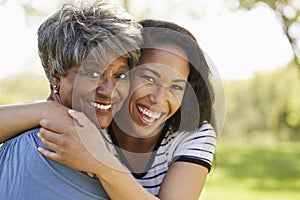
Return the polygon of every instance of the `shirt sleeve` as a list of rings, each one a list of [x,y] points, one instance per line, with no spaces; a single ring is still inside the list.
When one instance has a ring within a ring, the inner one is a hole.
[[[201,165],[205,167],[210,171],[214,157],[216,141],[216,134],[212,126],[208,123],[204,123],[199,129],[195,131],[179,133],[177,138],[174,144],[173,149],[171,160],[171,163],[178,161],[190,162]]]

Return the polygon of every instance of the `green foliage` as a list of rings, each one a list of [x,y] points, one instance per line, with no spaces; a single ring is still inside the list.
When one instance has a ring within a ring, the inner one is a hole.
[[[4,78],[5,79],[0,80],[0,104],[6,104],[23,102],[35,100],[39,100],[47,98],[49,96],[50,92],[48,80],[42,75],[41,76],[33,75],[26,75],[22,74],[24,75],[13,76]]]
[[[286,120],[287,124],[292,127],[300,127],[300,97],[299,93],[300,89],[300,84],[295,84],[290,86],[292,88],[290,96],[287,102],[286,103],[286,115],[287,113]]]
[[[286,144],[275,145],[271,147],[250,145],[236,146],[225,146],[219,145],[217,148],[217,164],[211,171],[208,177],[202,194],[199,200],[215,200],[220,199],[241,200],[283,200],[281,199],[295,200],[299,199],[300,193],[299,189],[300,187],[300,167],[299,169],[300,162],[297,158],[300,154],[300,148],[299,144],[284,143]]]
[[[298,133],[300,129],[300,104],[300,90],[299,75],[296,66],[292,64],[289,66],[270,73],[258,73],[252,78],[248,80],[236,81],[229,81],[224,83],[227,99],[227,113],[225,125],[223,130],[224,136],[237,141],[242,140],[251,140],[260,133],[260,137],[264,137],[261,134],[270,135],[279,140],[300,140]]]

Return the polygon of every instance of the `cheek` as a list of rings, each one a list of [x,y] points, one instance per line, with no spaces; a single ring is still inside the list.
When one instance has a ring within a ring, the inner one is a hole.
[[[113,93],[113,102],[114,100],[118,102],[118,105],[114,108],[113,113],[113,115],[115,115],[119,110],[122,115],[126,114],[124,115],[126,116],[125,118],[129,117],[128,116],[126,113],[128,112],[129,97],[130,87],[130,83],[128,80],[128,83],[119,83],[116,87]],[[112,117],[113,119],[113,116]]]
[[[172,112],[173,112],[175,113],[180,107],[182,103],[183,97],[183,95],[174,95],[174,96],[170,98],[170,103],[172,107]]]
[[[83,82],[81,81],[79,81],[75,83],[73,88],[73,92],[74,96],[76,95],[78,97],[83,97],[88,95],[89,94],[93,94],[93,93],[95,94],[97,86],[97,82],[91,82],[87,81]]]
[[[72,108],[72,98],[73,90],[72,86],[71,86],[68,84],[61,84],[60,89],[60,97],[62,102],[61,103],[66,106],[70,108]]]
[[[131,77],[129,78],[131,78],[130,93],[131,94],[135,92],[136,90],[140,89],[140,88],[145,86],[145,84],[142,79],[137,73],[137,71],[135,71]]]
[[[137,84],[133,85],[132,83],[132,87],[130,89],[130,101],[133,102],[144,97],[149,96],[147,95],[151,94],[151,87],[147,86],[143,84]]]
[[[147,85],[140,77],[135,77],[132,82],[131,84],[130,91],[130,96],[140,96],[138,97],[146,96],[152,93],[153,92],[153,88],[156,89],[154,88],[156,87],[152,87],[153,83],[152,85],[148,83]]]
[[[95,94],[97,83],[95,83],[87,81],[82,81],[78,80],[72,85],[74,85],[72,90],[69,91],[69,94],[71,97],[73,105],[74,108],[77,109],[81,110],[84,98],[89,97],[89,100],[93,100],[94,99],[96,94]]]
[[[129,81],[125,81],[121,83],[118,83],[115,87],[115,89],[113,95],[114,96],[116,97],[116,95],[118,99],[119,97],[121,101],[123,101],[128,97],[130,89],[130,83]]]
[[[141,87],[137,88],[133,89],[135,90],[131,90],[134,88],[131,88],[129,96],[127,99],[128,107],[131,114],[133,113],[131,112],[133,112],[135,108],[135,104],[136,104],[138,100],[143,99],[141,98],[145,97],[145,88]]]

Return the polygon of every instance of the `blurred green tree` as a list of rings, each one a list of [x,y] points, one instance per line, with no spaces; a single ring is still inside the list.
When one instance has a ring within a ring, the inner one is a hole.
[[[300,130],[300,92],[300,87],[296,65],[293,61],[289,66],[277,70],[273,72],[263,73],[258,73],[248,80],[230,81],[225,82],[224,86],[227,95],[227,111],[226,122],[224,128],[224,135],[228,135],[229,138],[234,138],[238,141],[243,140],[253,140],[257,135],[261,136],[264,134],[270,135],[278,140],[286,140],[291,141],[300,140],[299,132]]]

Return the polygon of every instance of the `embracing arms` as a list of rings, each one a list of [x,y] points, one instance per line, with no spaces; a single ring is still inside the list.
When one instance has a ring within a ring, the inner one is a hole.
[[[158,196],[154,196],[141,186],[128,171],[124,169],[117,159],[107,150],[105,143],[101,135],[95,125],[90,122],[83,113],[70,111],[70,115],[78,121],[79,126],[62,126],[56,121],[46,120],[42,120],[41,124],[43,128],[41,129],[39,134],[42,141],[45,145],[54,151],[48,151],[42,148],[38,148],[42,154],[47,157],[77,170],[87,172],[91,174],[95,174],[102,184],[111,199],[173,199],[198,199],[204,185],[208,169],[200,165],[184,162],[177,161],[171,165],[162,183]]]
[[[25,103],[20,104],[4,105],[0,105],[0,143],[4,142],[10,138],[14,137],[23,132],[38,126],[41,119],[44,118],[53,119],[63,117],[65,121],[71,120],[67,113],[67,108],[58,103],[54,101],[41,101],[37,102]]]

